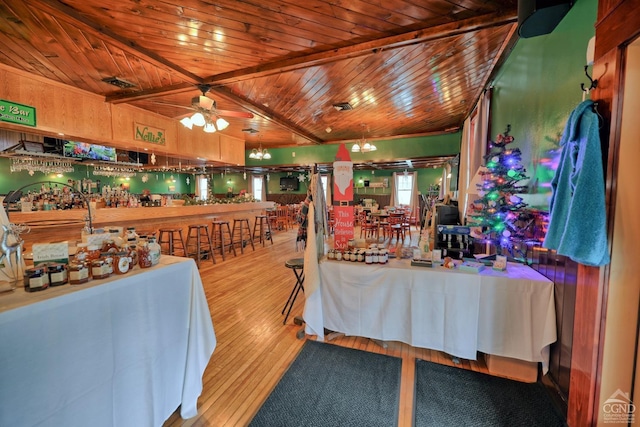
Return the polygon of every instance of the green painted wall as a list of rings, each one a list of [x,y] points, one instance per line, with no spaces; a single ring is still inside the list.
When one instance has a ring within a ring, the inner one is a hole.
[[[552,34],[526,39],[520,39],[499,72],[493,84],[491,136],[492,140],[510,124],[515,141],[512,146],[522,149],[522,160],[530,178],[527,202],[533,207],[548,209],[550,193],[550,183],[556,168],[560,152],[558,142],[570,113],[582,100],[581,83],[589,83],[584,73],[588,41],[595,33],[597,0],[578,0]]]
[[[51,174],[44,174],[36,171],[31,177],[27,171],[17,172],[10,172],[10,159],[0,157],[0,170],[5,172],[0,174],[0,194],[6,194],[10,191],[35,182],[46,181],[52,181],[66,184],[69,180],[76,180],[89,179],[95,182],[100,180],[101,185],[119,186],[123,184],[129,184],[131,194],[140,194],[144,189],[148,189],[154,194],[169,194],[192,193],[195,187],[192,175],[156,172],[140,173],[128,180],[121,178],[94,176],[92,167],[84,165],[74,165],[75,173],[65,173],[61,178]],[[141,180],[145,174],[149,180],[145,183]],[[28,187],[23,192],[28,191],[37,187]],[[175,178],[175,183],[170,180],[171,174]],[[190,180],[190,184],[185,183],[188,176]],[[172,192],[170,186],[176,187]]]
[[[374,141],[378,151],[367,153],[351,153],[353,162],[372,161],[381,161],[393,159],[400,159],[414,157],[448,155],[459,153],[461,137],[461,133],[455,133],[438,135],[434,136]],[[316,163],[333,163],[339,144],[325,144],[312,146],[280,148],[269,150],[272,156],[270,160],[256,160],[248,158],[250,151],[246,151],[245,156],[246,166],[288,165],[312,165]],[[350,144],[346,148],[351,149]]]

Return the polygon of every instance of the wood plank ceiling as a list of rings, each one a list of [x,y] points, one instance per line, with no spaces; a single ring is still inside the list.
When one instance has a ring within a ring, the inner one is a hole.
[[[253,113],[253,118],[224,117],[232,124],[223,133],[246,140],[246,148],[300,146],[355,140],[365,137],[372,140],[435,134],[459,129],[516,38],[517,0],[349,0],[273,0],[268,2],[253,0],[0,0],[0,63],[104,96],[108,102],[129,104],[176,119],[188,113],[192,98],[201,94],[198,83],[212,86],[206,96],[214,99],[220,111]],[[117,87],[103,80],[112,77],[134,84],[129,88]],[[340,111],[333,105],[347,102],[353,109]]]

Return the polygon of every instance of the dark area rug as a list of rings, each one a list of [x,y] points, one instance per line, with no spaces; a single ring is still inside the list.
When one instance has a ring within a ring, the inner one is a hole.
[[[348,426],[387,427],[397,425],[398,415],[401,368],[402,359],[309,340],[304,345],[300,353],[252,420],[250,426],[275,426],[279,427],[296,426],[337,426],[344,427]]]
[[[416,373],[415,410],[414,419],[416,427],[431,426],[443,427],[448,426],[517,427],[545,427],[566,426],[566,422],[549,397],[541,383],[525,383],[425,361],[419,360],[416,363]]]

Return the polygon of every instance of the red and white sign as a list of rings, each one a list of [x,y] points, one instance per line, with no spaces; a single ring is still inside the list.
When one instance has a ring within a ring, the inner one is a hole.
[[[353,164],[351,161],[349,152],[344,144],[340,144],[336,156],[336,160],[333,164],[334,178],[334,187],[333,198],[336,205],[333,206],[335,222],[334,229],[334,247],[337,249],[346,249],[348,246],[348,241],[354,237],[354,210],[352,205],[353,197]]]

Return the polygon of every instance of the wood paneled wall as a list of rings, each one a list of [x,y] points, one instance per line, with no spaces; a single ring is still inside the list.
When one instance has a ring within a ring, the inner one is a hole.
[[[552,396],[565,415],[567,414],[570,385],[571,361],[573,345],[576,289],[578,264],[566,257],[559,255],[555,252],[539,247],[533,247],[528,254],[528,258],[531,262],[531,267],[554,282],[554,292],[556,315],[557,341],[551,345],[550,356],[550,363],[548,375],[543,378],[543,382],[550,388]]]
[[[209,134],[198,128],[191,130],[185,128],[175,120],[127,105],[106,103],[103,97],[51,81],[35,77],[26,73],[0,65],[0,92],[2,99],[35,107],[38,127],[32,128],[4,122],[0,122],[0,127],[18,132],[26,132],[55,137],[64,133],[63,139],[75,139],[107,145],[126,150],[152,150],[157,153],[186,158],[199,158],[236,166],[245,164],[245,144],[243,140],[219,133]],[[135,140],[134,122],[161,129],[165,132],[166,142],[162,145]]]

